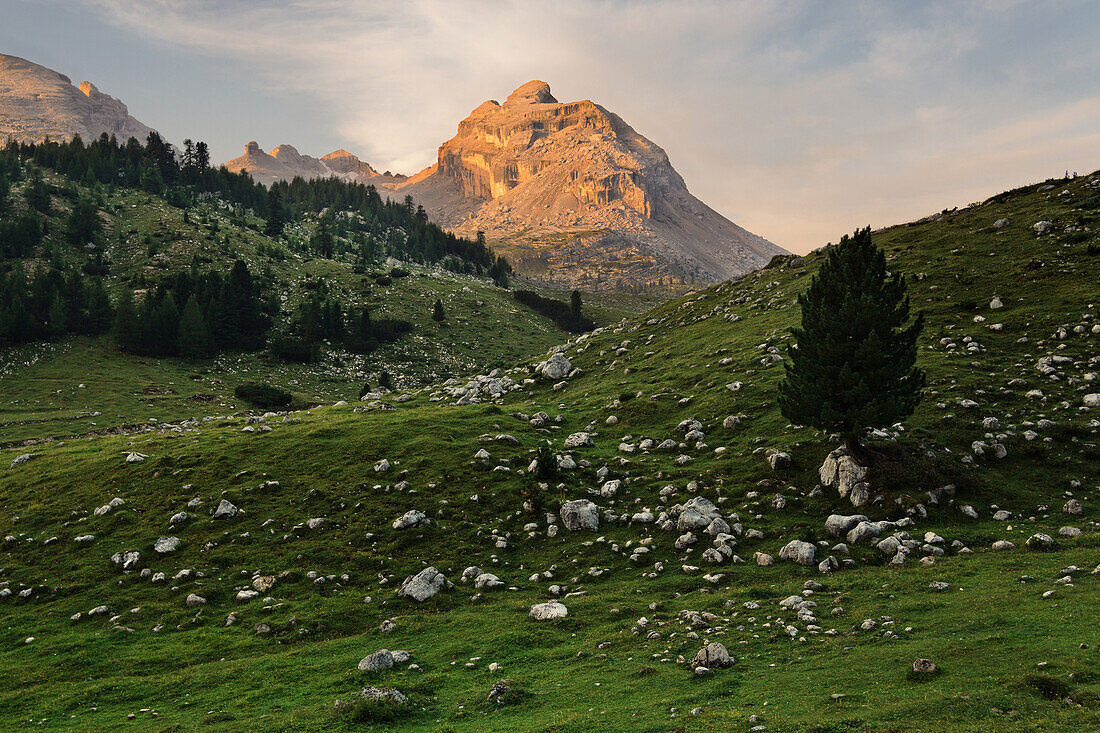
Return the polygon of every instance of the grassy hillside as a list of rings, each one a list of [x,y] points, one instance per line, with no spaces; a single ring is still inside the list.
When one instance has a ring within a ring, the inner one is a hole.
[[[822,259],[778,260],[767,270],[674,301],[570,343],[564,352],[580,373],[560,381],[535,376],[530,359],[504,373],[520,385],[498,400],[463,406],[443,386],[409,391],[392,410],[329,406],[250,420],[242,414],[123,434],[35,445],[32,458],[6,468],[25,448],[0,451],[1,660],[0,714],[21,727],[88,729],[336,730],[525,731],[650,730],[905,731],[1089,730],[1100,722],[1097,495],[1100,421],[1083,397],[1097,390],[1100,174],[1008,192],[987,202],[874,234],[893,266],[909,275],[912,301],[928,315],[918,359],[930,377],[926,399],[902,431],[886,426],[874,441],[879,450],[909,457],[897,472],[873,476],[873,502],[858,510],[874,519],[904,520],[909,535],[944,552],[928,562],[919,548],[899,567],[872,545],[850,543],[846,554],[823,529],[826,515],[858,511],[819,482],[818,467],[835,443],[813,430],[787,425],[774,404],[788,328],[799,318],[795,299]],[[698,496],[712,500],[734,530],[737,561],[704,559],[711,537],[678,549],[679,532],[643,520]],[[455,584],[420,604],[394,593],[404,580],[431,564]],[[555,517],[563,501],[583,497],[601,507],[598,532],[570,531]],[[777,559],[781,547],[797,538],[842,562],[834,574]],[[544,439],[578,464],[549,479],[526,474],[535,450]],[[722,641],[736,662],[697,677],[687,662],[710,641]],[[366,685],[399,689],[410,702],[335,708]],[[359,660],[380,649],[409,650],[412,659],[387,671],[358,671]],[[528,609],[555,597],[569,608],[563,619],[536,622]],[[498,576],[504,585],[477,589],[459,579],[469,565]],[[1001,442],[1007,458],[974,458],[973,441]],[[1051,552],[1029,551],[1024,542],[1037,531],[1055,537]],[[415,508],[431,523],[397,530],[393,522]],[[210,517],[223,498],[242,510],[230,520]],[[499,680],[509,680],[504,705],[485,699]],[[566,437],[589,431],[593,446],[566,449]],[[935,504],[924,493],[950,482],[958,489]],[[688,440],[678,425],[692,417],[706,435]],[[772,469],[768,449],[789,452],[790,467]],[[177,537],[178,549],[161,554],[154,547],[160,537]],[[917,658],[933,660],[938,674],[913,673]],[[781,603],[794,594],[815,602],[799,611]],[[1071,497],[1082,503],[1082,516],[1062,512]],[[125,570],[111,556],[140,552]],[[760,566],[755,553],[773,555],[776,564]]]
[[[282,319],[290,317],[314,284],[323,279],[346,307],[369,306],[374,318],[400,318],[414,323],[412,335],[364,356],[331,349],[320,364],[305,365],[283,362],[263,353],[229,353],[198,362],[122,355],[109,338],[69,337],[50,342],[0,348],[0,444],[73,435],[155,420],[176,420],[211,412],[226,413],[247,407],[233,396],[233,387],[244,381],[270,381],[313,403],[356,399],[364,382],[376,385],[380,372],[389,372],[399,386],[428,384],[476,369],[508,366],[530,354],[545,350],[566,336],[550,320],[515,302],[510,293],[487,280],[407,263],[380,263],[365,273],[354,272],[351,252],[336,259],[315,258],[301,252],[312,231],[309,223],[294,226],[279,242],[262,235],[262,222],[245,211],[210,198],[189,210],[171,206],[162,198],[130,189],[105,192],[100,216],[111,270],[107,286],[116,293],[123,287],[139,289],[191,266],[228,272],[235,260],[243,259],[252,272],[272,280],[281,301]],[[645,307],[643,299],[587,295],[586,310],[601,324]],[[40,250],[69,257],[64,238],[65,221],[74,199],[54,194],[48,233]],[[435,299],[443,301],[447,321],[437,324],[430,316]],[[47,172],[45,179],[59,191],[71,188],[68,179]],[[42,256],[26,260],[28,268],[46,264]],[[12,200],[19,203],[24,183],[14,186]],[[549,296],[568,301],[569,293],[546,291]],[[411,273],[405,277],[385,277],[395,269]]]

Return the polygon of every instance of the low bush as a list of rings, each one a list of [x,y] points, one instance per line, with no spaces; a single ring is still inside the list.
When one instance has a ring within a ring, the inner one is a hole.
[[[248,382],[237,386],[234,390],[234,394],[239,398],[248,402],[256,407],[264,409],[272,409],[289,406],[293,399],[292,393],[271,385],[253,382]]]

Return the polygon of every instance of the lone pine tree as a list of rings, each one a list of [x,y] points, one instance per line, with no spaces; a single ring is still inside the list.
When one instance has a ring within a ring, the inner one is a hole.
[[[869,227],[842,238],[798,300],[802,314],[801,328],[791,329],[796,343],[789,348],[785,379],[780,384],[779,405],[784,416],[795,423],[839,433],[853,458],[865,455],[859,439],[867,428],[889,425],[909,417],[919,403],[926,375],[916,365],[916,343],[923,326],[923,313],[911,320],[905,277],[888,271],[884,252],[873,244]]]
[[[433,320],[437,322],[442,322],[446,318],[441,299],[437,299],[433,307],[432,316]]]

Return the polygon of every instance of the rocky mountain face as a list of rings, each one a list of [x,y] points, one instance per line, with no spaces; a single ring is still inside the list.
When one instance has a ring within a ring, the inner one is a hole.
[[[633,284],[722,280],[759,267],[784,250],[722,217],[692,195],[662,149],[629,126],[619,116],[591,101],[558,103],[546,82],[535,80],[518,87],[503,103],[485,101],[460,123],[455,137],[440,146],[437,163],[404,183],[399,189],[424,204],[432,218],[468,236],[481,230],[523,270],[548,273],[553,279],[595,289]]]
[[[78,87],[65,75],[18,57],[0,54],[0,141],[12,137],[21,142],[38,142],[47,137],[53,140],[67,140],[77,133],[87,142],[105,132],[123,141],[132,136],[143,141],[153,129],[129,115],[127,106],[118,99],[102,93],[90,82],[84,81]]]
[[[407,176],[378,172],[367,163],[345,150],[338,150],[319,158],[301,154],[291,145],[279,145],[268,154],[253,140],[246,145],[244,155],[226,162],[227,169],[234,172],[247,172],[257,181],[266,185],[279,181],[288,181],[298,176],[306,179],[336,177],[351,181],[373,184],[380,188],[391,189],[406,180]]]
[[[410,195],[426,208],[432,220],[471,238],[480,230],[522,272],[589,289],[666,286],[674,290],[690,283],[724,280],[764,265],[783,249],[729,221],[693,196],[663,150],[610,111],[589,100],[559,103],[547,83],[535,80],[518,87],[502,104],[486,100],[458,125],[457,135],[440,146],[436,163],[413,176],[382,174],[343,149],[318,159],[300,155],[284,144],[267,155],[251,142],[243,156],[227,163],[230,170],[247,170],[260,182],[331,175],[374,185],[397,196]]]

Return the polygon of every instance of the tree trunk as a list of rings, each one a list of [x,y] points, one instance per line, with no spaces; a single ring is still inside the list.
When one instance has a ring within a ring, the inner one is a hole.
[[[844,435],[844,445],[852,459],[858,464],[862,466],[867,466],[867,453],[857,434]]]

